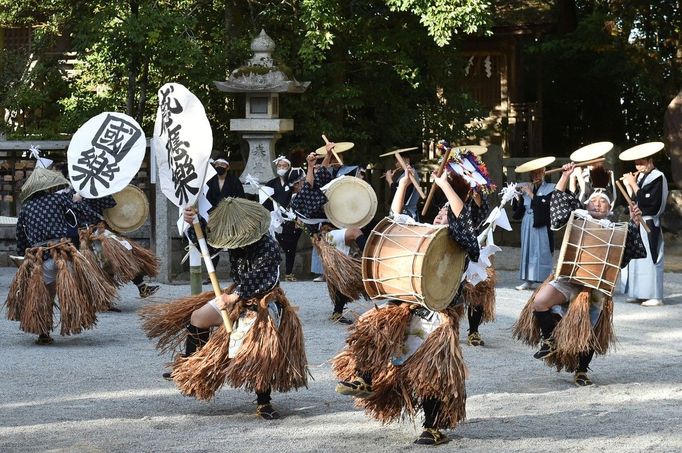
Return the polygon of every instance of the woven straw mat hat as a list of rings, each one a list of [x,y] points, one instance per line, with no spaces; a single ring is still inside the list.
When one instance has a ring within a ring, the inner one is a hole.
[[[67,186],[71,183],[59,172],[45,169],[46,168],[36,167],[23,185],[20,195],[20,200],[23,202],[29,198],[37,192],[60,186]]]
[[[263,235],[268,233],[270,222],[270,214],[268,210],[257,202],[241,198],[227,198],[220,202],[217,208],[211,212],[208,224],[208,243],[215,248],[221,248],[232,249],[246,246],[257,242]]]

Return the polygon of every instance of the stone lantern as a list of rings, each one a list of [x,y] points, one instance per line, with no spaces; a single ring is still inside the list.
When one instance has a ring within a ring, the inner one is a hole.
[[[260,182],[265,182],[275,177],[272,161],[275,157],[275,144],[284,132],[288,132],[294,129],[294,119],[279,119],[279,93],[303,93],[311,82],[299,82],[280,70],[271,58],[276,45],[263,29],[251,43],[252,57],[245,65],[231,72],[227,81],[215,81],[215,86],[221,91],[229,93],[244,93],[246,97],[246,109],[244,118],[230,119],[230,131],[240,132],[249,145],[249,157],[240,179],[243,183],[249,173]],[[255,188],[247,185],[244,190],[255,194]]]

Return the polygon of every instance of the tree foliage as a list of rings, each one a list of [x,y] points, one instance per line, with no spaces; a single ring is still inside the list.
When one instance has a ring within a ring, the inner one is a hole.
[[[648,1],[644,0],[627,1],[584,0],[574,2],[578,25],[570,33],[549,35],[532,47],[535,58],[542,59],[545,133],[545,147],[554,151],[559,147],[565,153],[587,143],[602,140],[609,140],[625,146],[661,139],[663,132],[663,116],[667,105],[680,89],[682,46],[681,36],[682,14],[677,0]]]
[[[69,134],[90,117],[104,109],[123,111],[137,118],[150,132],[156,108],[156,89],[170,80],[184,84],[202,100],[212,123],[217,149],[240,139],[228,131],[229,118],[243,116],[243,99],[218,92],[211,82],[225,79],[249,58],[249,41],[264,27],[277,43],[276,58],[299,79],[311,81],[311,88],[303,95],[283,95],[281,113],[296,120],[296,133],[286,135],[280,145],[285,149],[293,145],[318,146],[322,131],[335,139],[356,141],[359,154],[375,155],[389,147],[413,145],[425,138],[448,136],[453,140],[470,133],[463,126],[483,112],[459,89],[457,81],[462,72],[455,45],[445,46],[455,35],[484,31],[488,19],[487,2],[480,0],[434,1],[352,0],[233,1],[227,0],[128,0],[123,2],[58,0],[19,2],[0,0],[0,22],[18,25],[40,25],[46,43],[61,34],[68,35],[80,61],[74,75],[61,93],[37,96],[32,101],[56,106],[54,127]],[[19,77],[17,86],[27,86],[27,77]],[[23,132],[31,130],[26,123]]]

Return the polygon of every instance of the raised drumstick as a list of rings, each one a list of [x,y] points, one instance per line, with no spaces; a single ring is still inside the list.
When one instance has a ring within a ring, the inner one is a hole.
[[[422,199],[426,198],[426,196],[423,192],[418,182],[412,173],[408,168],[406,163],[400,154],[401,153],[395,153],[395,157],[403,169],[407,177],[409,177],[415,189],[419,194]]]
[[[429,189],[428,196],[424,204],[421,214],[423,216],[425,216],[428,210],[436,192],[438,188],[437,184],[432,184]],[[447,165],[452,149],[453,148],[448,148],[446,152],[443,157],[443,160],[440,165],[436,172],[436,176],[440,177],[445,169],[445,165]]]
[[[343,161],[340,156],[334,149],[332,146],[331,151],[332,153],[335,157],[339,163],[343,165]],[[330,142],[327,138],[325,134],[322,134],[321,136],[325,143],[325,144],[329,144]]]
[[[604,162],[606,158],[598,158],[592,160],[581,162],[575,163],[575,167],[582,167],[590,165],[597,163]],[[545,174],[550,174],[563,171],[564,170],[560,167],[561,168],[557,168],[550,170],[546,171]]]

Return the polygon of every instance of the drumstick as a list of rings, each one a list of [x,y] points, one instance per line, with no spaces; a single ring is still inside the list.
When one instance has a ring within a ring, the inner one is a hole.
[[[194,204],[195,213],[192,224],[199,244],[199,248],[215,294],[216,298],[217,299],[222,297],[222,291],[208,249],[207,242],[205,238],[199,221],[198,206],[198,197]],[[220,313],[225,329],[228,334],[232,332],[233,328],[232,323],[228,315],[227,310],[221,308]],[[204,187],[207,170],[206,170],[200,187]]]
[[[412,173],[408,168],[406,163],[399,153],[394,154],[396,159],[404,170],[406,177],[409,177],[415,189],[419,194],[422,199],[426,198],[426,196],[421,189],[418,182]]]
[[[591,160],[582,162],[575,163],[575,167],[582,167],[597,163],[604,162],[606,158],[599,158]],[[550,174],[558,172],[563,171],[563,168],[554,168],[556,169],[549,170],[544,173],[546,174]]]
[[[633,205],[634,203],[633,201],[627,193],[621,182],[619,180],[615,180],[616,185],[621,192],[625,199],[629,205]],[[645,221],[644,222],[642,218],[640,214],[640,216],[638,216],[638,220],[643,227],[647,233],[650,233],[650,230],[648,226]]]
[[[425,216],[428,210],[436,192],[439,187],[435,183],[430,186],[428,196],[424,204],[421,214],[423,216]],[[448,148],[438,169],[435,176],[440,177],[445,169],[445,165],[447,165],[452,148]]]
[[[335,157],[339,163],[343,165],[343,161],[340,156],[334,149],[332,146],[331,151],[332,153]],[[325,134],[322,134],[322,138],[325,142],[325,144],[329,144],[330,143]]]

